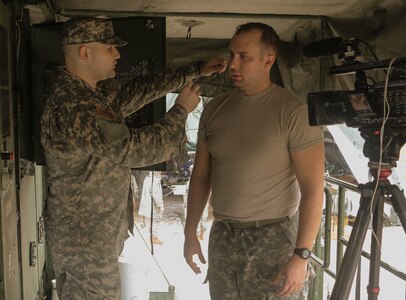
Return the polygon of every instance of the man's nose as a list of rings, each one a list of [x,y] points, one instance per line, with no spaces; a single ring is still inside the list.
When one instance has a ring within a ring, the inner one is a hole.
[[[228,63],[228,65],[231,70],[239,68],[238,67],[238,60],[234,57],[230,57]]]
[[[119,52],[116,48],[117,47],[113,47],[114,49],[113,55],[115,59],[119,59],[121,56]]]

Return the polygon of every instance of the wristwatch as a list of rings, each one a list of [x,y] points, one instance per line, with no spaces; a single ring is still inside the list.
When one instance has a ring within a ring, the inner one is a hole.
[[[311,256],[311,250],[310,250],[306,248],[295,248],[294,250],[294,254],[295,254],[302,258],[303,259],[309,259]]]

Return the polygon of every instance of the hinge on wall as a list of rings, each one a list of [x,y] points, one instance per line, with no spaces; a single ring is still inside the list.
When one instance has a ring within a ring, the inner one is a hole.
[[[35,267],[36,266],[37,258],[37,245],[35,241],[31,241],[33,242],[30,242],[29,252],[30,250],[29,257],[29,263],[31,267]]]
[[[40,216],[37,224],[38,228],[38,243],[41,244],[44,242],[45,238],[45,229],[44,220],[42,216]]]

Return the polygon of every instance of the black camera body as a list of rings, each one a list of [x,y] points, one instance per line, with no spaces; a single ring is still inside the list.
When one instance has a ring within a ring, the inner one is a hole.
[[[308,104],[309,122],[311,126],[332,125],[345,123],[348,127],[361,127],[363,126],[374,127],[382,125],[384,118],[384,112],[385,82],[379,82],[371,87],[357,90],[347,91],[330,91],[311,93],[308,94]],[[396,127],[406,127],[406,78],[397,78],[389,80],[387,88],[387,105],[386,110],[389,114],[386,122],[387,126]]]
[[[406,57],[368,63],[361,63],[355,60],[360,54],[358,46],[360,40],[355,38],[345,42],[341,37],[314,42],[305,46],[303,50],[304,55],[310,57],[328,55],[339,53],[343,65],[330,68],[330,75],[355,73],[355,89],[347,91],[323,91],[308,94],[308,107],[309,125],[314,126],[335,125],[344,123],[349,127],[356,127],[360,131],[361,137],[365,139],[363,150],[364,155],[374,162],[382,161],[391,165],[396,165],[400,150],[406,141]],[[392,66],[391,70],[385,71],[390,73],[387,82],[379,82],[368,86],[365,72],[366,70],[379,69],[387,69]],[[385,123],[384,130],[381,129]]]
[[[384,83],[378,83],[368,90],[338,91],[330,91],[308,94],[308,101],[309,122],[311,126],[330,125],[341,124],[345,123],[349,127],[357,127],[361,135],[365,140],[363,151],[364,155],[372,161],[376,162],[380,160],[380,138],[381,129],[384,119]],[[385,124],[385,132],[382,138],[384,146],[383,161],[392,165],[399,159],[400,150],[406,141],[406,79],[390,80],[387,87],[387,100],[386,115],[388,115]]]

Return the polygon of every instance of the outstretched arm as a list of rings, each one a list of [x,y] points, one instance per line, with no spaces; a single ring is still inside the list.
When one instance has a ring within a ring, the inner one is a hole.
[[[118,86],[112,88],[116,90],[114,97],[124,116],[128,116],[154,100],[158,99],[173,91],[177,90],[182,87],[188,82],[202,76],[209,76],[215,73],[225,71],[227,64],[223,58],[214,57],[202,62],[197,62],[181,67],[168,69],[162,72],[156,72],[132,79],[121,82]]]
[[[193,261],[193,257],[196,253],[202,263],[207,263],[203,255],[199,241],[196,235],[197,227],[209,197],[210,191],[210,155],[207,149],[206,143],[200,140],[198,140],[195,160],[192,174],[189,189],[187,205],[187,216],[184,234],[185,232],[184,256],[187,263],[196,274],[199,274],[201,271],[197,264]]]

